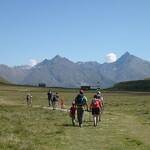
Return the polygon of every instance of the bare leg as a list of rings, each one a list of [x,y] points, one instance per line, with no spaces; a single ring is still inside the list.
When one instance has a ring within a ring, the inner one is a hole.
[[[97,126],[99,119],[99,115],[96,115],[96,126]]]
[[[96,115],[93,115],[94,126],[96,127],[96,122],[97,118],[96,120]]]
[[[75,116],[72,116],[72,123],[74,127],[75,125]]]
[[[52,105],[54,111],[55,109],[55,102],[53,100]]]

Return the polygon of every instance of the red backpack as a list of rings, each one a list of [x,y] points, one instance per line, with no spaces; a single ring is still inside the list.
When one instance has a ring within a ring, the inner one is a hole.
[[[93,99],[92,102],[91,106],[93,107],[91,108],[99,108],[100,106],[100,100],[98,99]]]

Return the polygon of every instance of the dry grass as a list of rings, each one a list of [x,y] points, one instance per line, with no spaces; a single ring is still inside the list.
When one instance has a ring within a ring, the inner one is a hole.
[[[83,128],[73,127],[71,124],[71,120],[66,112],[47,110],[42,108],[43,106],[47,106],[47,96],[46,94],[48,89],[33,88],[25,87],[6,86],[2,85],[4,86],[0,86],[0,149],[5,150],[17,150],[15,149],[24,150],[75,150],[79,149],[84,150],[131,150],[150,150],[150,141],[149,143],[150,135],[150,93],[116,93],[118,92],[112,93],[104,93],[105,101],[105,110],[102,117],[102,121],[97,128],[93,127],[93,122],[88,121],[91,117],[90,114],[86,112],[85,120]],[[72,100],[77,93],[77,91],[63,90],[58,91],[65,101],[66,107],[69,106]],[[26,93],[30,90],[33,96],[33,106],[41,106],[36,108],[37,107],[27,108],[25,101]],[[86,93],[88,99],[91,99],[93,93]]]

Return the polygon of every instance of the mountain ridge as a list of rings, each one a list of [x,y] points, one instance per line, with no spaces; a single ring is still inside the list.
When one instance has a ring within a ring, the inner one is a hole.
[[[75,87],[78,87],[82,85],[86,85],[106,87],[112,86],[115,83],[123,81],[133,80],[137,80],[146,78],[150,77],[150,62],[142,59],[130,54],[129,52],[125,52],[116,62],[110,63],[105,63],[101,64],[96,61],[80,62],[74,62],[66,58],[59,55],[56,55],[54,58],[50,59],[45,59],[41,62],[34,66],[30,68],[29,66],[22,66],[10,67],[6,65],[0,65],[0,76],[4,77],[7,80],[13,83],[22,84],[38,85],[39,82],[45,83],[49,86]]]

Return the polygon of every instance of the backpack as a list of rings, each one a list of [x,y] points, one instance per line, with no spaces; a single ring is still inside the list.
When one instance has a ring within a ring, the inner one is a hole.
[[[28,94],[26,98],[28,100],[29,100],[31,96]]]
[[[58,95],[54,95],[53,97],[53,101],[59,101],[59,96]]]
[[[48,92],[48,98],[51,99],[52,97],[52,93],[50,92]]]
[[[79,94],[76,98],[76,105],[81,106],[85,105],[85,99],[84,95]]]
[[[99,108],[100,106],[100,104],[99,99],[93,99],[92,102],[92,107],[95,108]]]

